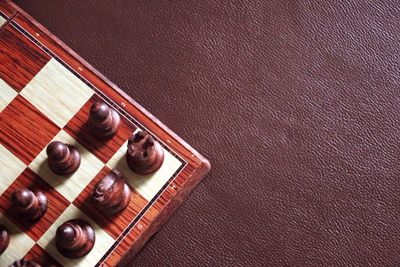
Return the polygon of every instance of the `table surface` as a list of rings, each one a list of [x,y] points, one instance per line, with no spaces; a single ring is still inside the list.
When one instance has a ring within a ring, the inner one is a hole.
[[[17,0],[19,5],[200,152],[210,159],[213,169],[166,225],[144,248],[130,264],[134,266],[195,266],[338,265],[398,265],[400,261],[400,202],[399,163],[400,109],[399,77],[400,9],[395,1],[362,3],[358,1],[298,1],[142,1]]]

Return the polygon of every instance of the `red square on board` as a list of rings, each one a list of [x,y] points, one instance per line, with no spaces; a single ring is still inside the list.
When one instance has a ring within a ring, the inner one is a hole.
[[[50,56],[47,54],[40,48],[19,31],[11,24],[8,24],[0,33],[0,77],[19,93],[32,79],[46,64],[50,60]]]
[[[63,129],[68,133],[81,144],[84,146],[92,153],[105,163],[107,163],[111,158],[136,129],[135,125],[122,116],[119,128],[116,134],[110,139],[100,140],[95,137],[90,130],[87,124],[90,108],[93,103],[97,101],[101,101],[101,98],[97,95],[93,95],[89,100],[76,114],[68,123]]]
[[[28,165],[54,137],[61,129],[52,122],[30,103],[19,94],[2,112],[0,115],[0,143],[4,145],[8,150]]]
[[[29,260],[33,261],[41,266],[49,266],[59,267],[63,266],[59,263],[51,256],[44,250],[39,246],[36,243],[31,249],[24,257],[25,260]]]
[[[112,237],[115,239],[126,229],[129,224],[140,212],[144,208],[148,202],[138,193],[132,188],[130,188],[132,192],[130,202],[125,210],[118,214],[114,216],[104,214],[96,208],[91,204],[90,196],[93,189],[96,184],[110,172],[109,168],[105,166],[98,174],[90,183],[79,195],[73,202],[73,204],[86,214]]]
[[[26,168],[22,174],[16,179],[0,197],[0,207],[11,220],[35,241],[38,241],[42,235],[43,235],[59,216],[70,204],[65,198],[30,169]],[[45,194],[47,198],[47,210],[43,216],[39,220],[34,222],[21,219],[21,215],[13,208],[10,201],[12,193],[16,190],[26,188],[33,190],[38,190]]]

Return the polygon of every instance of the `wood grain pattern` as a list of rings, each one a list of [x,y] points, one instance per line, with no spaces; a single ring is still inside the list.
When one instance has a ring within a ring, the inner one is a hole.
[[[64,266],[83,266],[81,267],[93,266],[99,261],[104,254],[111,246],[114,242],[114,240],[110,235],[94,222],[74,205],[70,205],[60,216],[39,240],[38,245],[45,249],[48,253]],[[94,228],[96,241],[93,248],[88,255],[82,258],[74,259],[69,259],[60,254],[56,247],[54,237],[57,229],[62,223],[72,219],[80,219],[84,220],[90,224]]]
[[[4,1],[0,1],[0,10],[7,19],[12,18],[16,13],[17,12],[15,6],[9,4]]]
[[[29,164],[37,155],[58,132],[59,128],[49,120],[38,110],[34,106],[21,96],[19,95],[0,113],[0,143],[4,145],[7,149],[15,155],[26,164]]]
[[[4,17],[0,16],[0,27],[4,26],[2,25],[5,24],[7,20],[4,18]]]
[[[76,189],[77,193],[70,192],[69,200],[74,201],[74,205],[67,208],[81,210],[79,214],[84,213],[101,228],[104,233],[111,238],[113,244],[108,251],[103,251],[104,256],[99,259],[99,264],[106,266],[112,266],[118,263],[125,254],[130,251],[123,261],[128,261],[171,215],[210,169],[210,165],[208,161],[142,107],[134,101],[70,49],[24,12],[10,2],[9,4],[0,3],[0,9],[16,9],[19,13],[13,18],[12,25],[25,33],[28,38],[44,51],[49,54],[72,73],[94,91],[94,96],[100,97],[117,110],[126,120],[129,130],[121,132],[125,134],[138,128],[147,130],[164,145],[170,156],[172,164],[166,164],[168,170],[160,173],[164,174],[155,180],[153,185],[142,191],[138,190],[134,202],[129,205],[135,215],[131,218],[131,222],[122,235],[117,236],[117,232],[121,230],[127,222],[129,216],[122,216],[120,221],[108,222],[86,204],[86,200],[91,188],[107,168],[116,166],[124,170],[123,160],[124,136],[119,137],[116,143],[111,142],[104,147],[92,145],[88,135],[78,133],[84,126],[83,109],[87,108],[92,98],[89,97],[81,103],[79,108],[74,108],[76,114],[71,115],[72,120],[62,119],[63,123],[57,123],[60,127],[64,126],[64,131],[76,141],[82,144],[82,149],[97,156],[102,164],[95,174],[91,176],[82,188]],[[46,231],[47,238],[42,239],[42,249],[53,252],[49,253],[59,260],[51,249],[51,241]],[[125,175],[130,177],[132,185],[137,187],[142,185],[141,178],[131,174],[125,168]],[[58,187],[63,185],[55,185],[48,182],[52,186]],[[47,240],[48,247],[43,240]],[[147,182],[144,178],[143,185]],[[3,135],[0,131],[0,139]],[[103,164],[108,163],[106,168]]]
[[[110,139],[106,140],[98,140],[97,138],[93,138],[93,135],[90,130],[87,124],[88,119],[89,115],[89,111],[92,104],[97,101],[103,101],[98,95],[93,95],[79,111],[75,115],[68,123],[64,128],[64,130],[77,140],[92,153],[106,164],[116,152],[136,129],[134,125],[126,120],[127,119],[121,116],[121,121],[119,129],[114,137]]]
[[[32,248],[35,243],[27,234],[22,231],[11,221],[4,214],[0,213],[0,223],[6,227],[10,233],[10,242],[8,247],[0,256],[0,261],[3,266],[8,266],[13,263],[16,259],[20,259],[24,257],[27,252]]]
[[[129,184],[146,199],[149,201],[151,200],[169,179],[179,168],[183,164],[173,156],[168,151],[164,150],[164,161],[160,169],[154,173],[147,175],[143,176],[133,172],[128,166],[126,159],[127,143],[126,141],[110,160],[106,165],[110,168],[116,168],[121,171],[123,175],[127,180],[128,184]]]
[[[3,193],[14,181],[24,170],[26,168],[26,164],[19,159],[9,151],[2,145],[0,143],[0,168],[2,171],[0,187],[0,194],[4,194]]]
[[[70,203],[61,195],[31,170],[27,167],[22,174],[16,179],[0,197],[0,207],[18,227],[30,236],[36,242],[45,232],[59,215],[67,208]],[[31,190],[38,190],[45,194],[48,200],[47,211],[39,221],[28,221],[21,219],[21,217],[13,207],[10,201],[11,195],[13,191],[22,188],[27,188]]]
[[[20,92],[46,63],[49,61],[50,57],[36,46],[20,32],[8,24],[0,33],[0,78],[6,82],[17,91]]]
[[[5,81],[0,78],[0,112],[4,110],[7,105],[16,97],[18,93],[8,85]]]
[[[58,62],[52,58],[34,77],[21,92],[22,97],[23,96],[44,114],[61,128],[72,118],[94,93],[90,88]]]
[[[72,202],[97,174],[104,166],[104,164],[92,154],[90,153],[81,145],[64,131],[62,130],[56,135],[52,141],[60,141],[67,144],[72,144],[77,148],[81,155],[81,163],[79,169],[74,173],[68,176],[63,176],[57,175],[50,170],[47,161],[46,148],[43,149],[32,162],[29,166],[33,171],[41,177],[70,202]]]
[[[43,266],[61,267],[62,265],[59,263],[44,250],[39,245],[35,244],[31,249],[24,257],[24,259],[29,260],[31,260]]]
[[[90,196],[93,189],[96,184],[111,171],[106,165],[85,189],[75,200],[73,204],[81,210],[100,226],[111,236],[116,240],[120,234],[129,224],[140,212],[149,202],[144,198],[132,188],[131,189],[132,191],[130,203],[126,209],[119,214],[113,216],[105,215],[99,210],[93,207],[90,201]]]

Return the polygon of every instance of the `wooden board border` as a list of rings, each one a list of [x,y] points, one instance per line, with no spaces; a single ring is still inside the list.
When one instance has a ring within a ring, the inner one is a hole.
[[[123,91],[101,74],[97,70],[25,12],[13,3],[8,1],[0,1],[0,10],[11,19],[8,23],[14,23],[20,27],[38,42],[47,48],[58,57],[77,74],[85,79],[93,86],[101,91],[114,103],[119,103],[113,107],[123,111],[132,116],[138,125],[146,129],[153,134],[160,140],[165,140],[167,146],[186,162],[183,168],[175,178],[168,182],[164,188],[160,191],[154,204],[141,215],[139,219],[108,257],[103,259],[103,265],[116,265],[124,256],[123,263],[131,260],[144,244],[170,217],[174,211],[178,208],[193,189],[210,169],[210,162],[205,158],[152,115]]]

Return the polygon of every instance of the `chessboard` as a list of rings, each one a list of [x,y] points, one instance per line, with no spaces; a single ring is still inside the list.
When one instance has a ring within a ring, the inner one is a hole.
[[[0,187],[0,225],[7,229],[9,236],[9,243],[0,257],[0,266],[7,266],[20,259],[30,260],[44,266],[114,266],[125,256],[131,258],[171,215],[210,169],[209,162],[147,111],[134,101],[27,14],[11,2],[0,0],[0,167],[2,171]],[[100,181],[109,176],[112,169],[117,169],[132,193],[127,206],[122,211],[111,215],[93,205],[92,193]],[[145,133],[161,146],[164,157],[159,169],[149,174],[137,174],[127,162],[128,139],[141,131]],[[72,259],[60,252],[56,238],[57,229],[67,221],[78,219],[89,224],[95,235],[95,242],[87,255]],[[74,146],[80,153],[80,165],[71,175],[56,174],[50,166],[47,148],[54,141]],[[119,114],[120,120],[118,129],[110,139],[96,138],[88,125],[91,108],[95,103],[102,103]],[[36,220],[27,220],[14,205],[15,192],[23,189],[41,191],[47,198],[47,210]]]

